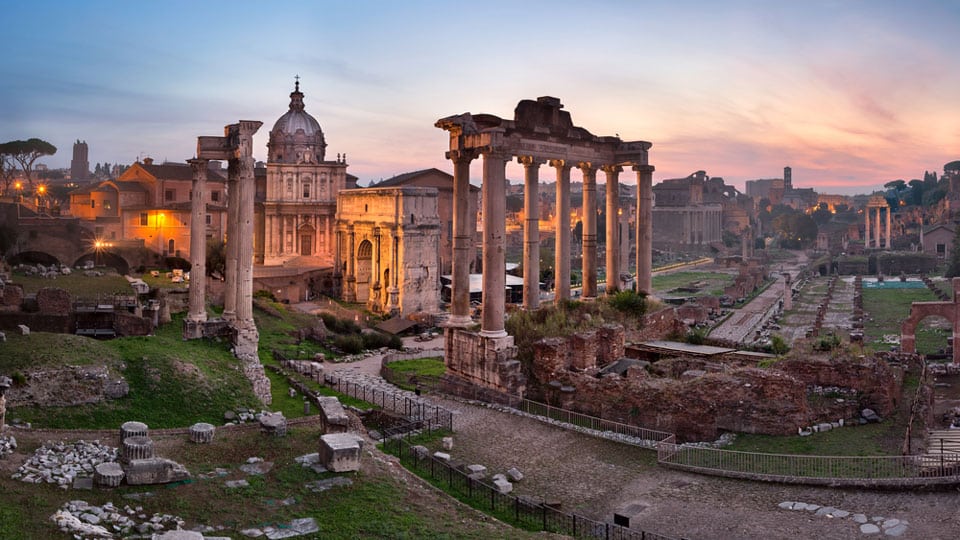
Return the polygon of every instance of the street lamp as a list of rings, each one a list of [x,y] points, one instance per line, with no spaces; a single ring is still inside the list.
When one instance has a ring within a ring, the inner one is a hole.
[[[14,184],[17,191],[17,198],[16,202],[17,208],[17,217],[19,221],[20,215],[20,205],[22,201],[22,190],[23,186],[22,182],[18,181]]]
[[[42,209],[44,208],[44,198],[46,191],[46,185],[40,185],[37,189],[38,196],[37,201],[38,213],[44,213]]]
[[[163,256],[164,254],[162,232],[163,222],[165,217],[163,213],[158,213],[156,219],[157,230],[158,242],[158,252]]]

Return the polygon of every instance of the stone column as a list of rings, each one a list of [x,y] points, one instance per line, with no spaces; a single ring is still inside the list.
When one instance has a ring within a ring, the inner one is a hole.
[[[580,162],[577,167],[581,169],[583,179],[582,198],[582,299],[587,300],[595,299],[597,295],[597,206],[596,195],[596,170],[591,162]],[[607,248],[609,253],[609,244]]]
[[[603,167],[606,177],[606,276],[606,294],[613,294],[620,289],[620,271],[621,267],[620,258],[619,193],[619,183],[618,176],[623,167],[608,165]]]
[[[483,151],[482,209],[483,219],[483,286],[481,336],[493,338],[507,337],[504,324],[505,302],[505,215],[506,211],[505,168],[506,162],[511,158],[510,154],[493,148]]]
[[[637,213],[637,291],[649,294],[652,293],[652,174],[655,169],[653,165],[637,165],[632,168],[637,174],[637,190],[638,194]]]
[[[449,151],[447,157],[454,163],[453,200],[453,243],[451,297],[451,315],[448,322],[451,326],[467,326],[472,324],[470,304],[469,282],[470,264],[474,255],[473,235],[476,228],[476,215],[470,215],[469,208],[471,194],[470,183],[470,162],[478,156],[474,150]],[[396,268],[391,271],[396,274]]]
[[[865,220],[864,239],[864,243],[865,249],[870,249],[870,208],[868,205],[864,210]]]
[[[344,300],[348,302],[355,302],[357,297],[356,292],[355,261],[355,232],[351,230],[348,232],[346,262],[346,274],[344,282]]]
[[[237,264],[238,284],[236,311],[236,324],[239,331],[235,348],[235,355],[240,359],[253,361],[259,366],[258,347],[259,336],[253,316],[254,225],[255,208],[254,203],[256,192],[252,138],[262,125],[260,121],[239,121],[239,143],[237,160],[239,164],[239,200]]]
[[[206,184],[208,165],[208,160],[202,159],[192,159],[188,161],[192,167],[193,177],[193,192],[191,204],[191,242],[190,247],[191,269],[189,295],[189,311],[185,321],[195,323],[201,323],[207,320],[207,315],[205,307],[206,241]],[[202,328],[195,324],[191,328],[191,335],[183,337],[190,339],[202,337]],[[196,330],[201,330],[198,336]]]
[[[557,169],[556,195],[555,238],[555,259],[554,270],[555,292],[555,301],[570,299],[570,196],[569,192],[570,174],[571,165],[564,160],[550,160],[549,165]]]
[[[877,249],[881,248],[881,207],[876,207],[875,238],[876,245]]]
[[[335,244],[333,247],[334,251],[334,276],[341,276],[343,271],[342,266],[342,231],[338,230],[335,232],[335,236],[334,240]]]
[[[224,310],[221,317],[228,322],[236,321],[236,313],[238,286],[238,249],[240,241],[239,234],[240,205],[239,170],[238,160],[232,159],[228,161],[227,198],[227,234],[225,254]]]
[[[390,277],[391,283],[388,288],[389,304],[388,308],[391,313],[399,309],[399,280],[400,270],[399,266],[400,232],[398,229],[393,236],[392,249],[392,269]]]
[[[892,243],[891,240],[891,213],[892,208],[888,207],[886,210],[886,246],[888,250],[891,250]]]
[[[517,161],[524,166],[524,241],[523,264],[523,277],[524,283],[523,304],[525,309],[534,310],[539,307],[540,240],[539,233],[539,180],[538,176],[539,166],[545,162],[532,156],[520,156]]]

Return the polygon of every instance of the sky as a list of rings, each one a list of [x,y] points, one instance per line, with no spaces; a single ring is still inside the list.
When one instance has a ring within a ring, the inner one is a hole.
[[[254,140],[256,159],[266,160],[267,133],[288,107],[295,76],[299,75],[307,112],[317,118],[327,138],[327,160],[346,152],[349,169],[363,184],[431,166],[449,171],[446,133],[433,125],[439,118],[468,111],[510,118],[518,101],[547,95],[559,97],[575,123],[597,135],[620,135],[623,140],[650,140],[655,182],[702,170],[742,189],[744,180],[782,177],[784,165],[792,167],[794,186],[847,194],[869,192],[894,179],[911,180],[960,157],[960,57],[957,51],[960,2],[859,0],[657,1],[400,1],[166,0],[162,2],[38,0],[6,4],[0,42],[0,141],[39,137],[57,146],[58,154],[40,160],[52,168],[69,166],[75,140],[88,142],[90,162],[130,163],[142,157],[182,162],[195,154],[197,135],[221,135],[223,126],[244,119],[265,122]],[[522,168],[508,164],[507,177],[520,182]],[[552,180],[552,170],[543,167],[540,180]],[[621,174],[621,182],[634,184],[633,174]]]

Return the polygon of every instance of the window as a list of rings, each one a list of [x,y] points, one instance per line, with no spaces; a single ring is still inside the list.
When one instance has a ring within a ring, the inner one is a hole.
[[[310,184],[306,183],[304,184],[303,185],[303,198],[310,198]]]
[[[176,197],[176,193],[175,190],[171,189],[166,189],[164,197],[166,202],[174,201]]]
[[[212,223],[212,217],[210,214],[206,214],[205,219],[206,226],[207,225],[211,225]]]
[[[95,208],[96,206],[96,202],[95,200],[91,200],[90,202],[90,206],[91,208]]]
[[[112,207],[110,201],[106,201],[105,199],[102,204],[103,209],[108,210],[110,210]]]
[[[211,201],[214,202],[219,202],[220,198],[220,192],[216,190],[215,190],[211,192]]]
[[[936,250],[938,258],[944,258],[945,256],[945,244],[939,242],[936,246]]]
[[[140,226],[144,227],[149,225],[148,224],[148,213],[140,213]]]

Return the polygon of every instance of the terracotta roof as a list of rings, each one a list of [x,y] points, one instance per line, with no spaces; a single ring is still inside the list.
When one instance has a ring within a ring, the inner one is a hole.
[[[371,185],[370,187],[384,187],[403,186],[415,179],[422,176],[432,175],[436,175],[440,177],[442,182],[449,182],[452,190],[453,176],[446,172],[435,168],[430,168],[401,174]],[[480,188],[471,184],[471,191],[479,191]]]
[[[152,164],[138,163],[141,168],[158,179],[183,180],[193,180],[193,175],[192,167],[188,164],[184,163],[174,163]],[[216,181],[222,182],[226,179],[221,175],[219,171],[212,169],[208,169],[207,181]]]

